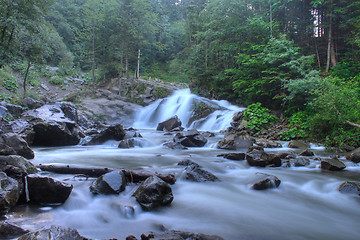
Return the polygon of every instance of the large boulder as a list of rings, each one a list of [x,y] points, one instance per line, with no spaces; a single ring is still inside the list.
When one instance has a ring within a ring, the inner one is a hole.
[[[64,203],[68,198],[73,188],[73,186],[64,182],[53,179],[54,178],[40,176],[36,174],[32,174],[27,176],[27,183],[29,195],[29,202],[34,203],[43,204]]]
[[[352,153],[346,158],[349,160],[355,163],[360,163],[360,151],[357,151]]]
[[[327,170],[334,171],[338,171],[342,170],[346,168],[346,165],[341,161],[336,158],[331,158],[333,159],[322,159],[321,162],[321,168]]]
[[[251,188],[255,190],[263,190],[271,188],[277,188],[280,184],[281,182],[276,176],[257,172],[254,177],[250,180]]]
[[[15,105],[2,101],[0,102],[0,106],[1,106],[7,109],[8,113],[15,117],[20,117],[20,115],[24,112],[24,108],[18,105]]]
[[[27,175],[28,174],[32,174],[38,172],[38,171],[34,165],[23,157],[16,155],[4,156],[0,155],[0,171],[4,171],[3,169],[7,167],[8,166],[12,166],[18,168]]]
[[[0,143],[0,155],[17,155],[16,151],[11,147],[3,143]],[[1,142],[1,138],[0,136],[0,140]]]
[[[241,132],[239,133],[231,134],[226,136],[221,140],[218,142],[217,147],[217,148],[222,149],[233,150],[246,149],[252,146],[253,144],[253,139],[245,132]]]
[[[264,148],[281,148],[282,146],[281,144],[275,141],[267,139],[261,138],[259,138],[255,140],[255,143],[259,146],[260,146]]]
[[[118,141],[123,140],[126,135],[126,133],[121,124],[117,124],[108,127],[102,131],[98,134],[93,137],[87,144],[88,145],[94,145],[101,144],[109,140],[114,140]]]
[[[293,162],[295,167],[301,167],[310,165],[310,160],[306,158],[295,158]]]
[[[154,176],[151,176],[144,181],[138,188],[133,195],[136,199],[143,209],[149,211],[162,206],[170,205],[173,200],[173,196],[171,187],[165,182],[158,177]]]
[[[28,159],[32,159],[35,157],[34,153],[30,147],[29,147],[27,142],[18,134],[14,133],[5,133],[7,134],[2,134],[0,137],[0,143],[4,144],[12,148],[16,153],[16,154],[24,157]]]
[[[226,153],[224,154],[220,154],[216,156],[218,157],[222,157],[226,159],[238,161],[245,160],[245,158],[246,154],[244,153]]]
[[[62,226],[53,226],[49,227],[46,227],[37,231],[28,233],[17,239],[20,240],[71,240],[86,240],[86,238],[80,236],[80,235],[76,229],[66,227]]]
[[[59,102],[61,103],[57,103],[57,104],[60,108],[64,114],[65,117],[75,122],[78,122],[78,114],[76,106],[73,103],[69,102]]]
[[[44,105],[44,103],[40,101],[34,99],[30,97],[25,97],[21,102],[23,106],[24,106],[30,109],[34,109],[39,108]]]
[[[250,166],[265,167],[280,167],[282,163],[280,157],[274,154],[270,154],[265,152],[262,148],[250,148],[248,152],[246,154],[246,159],[248,163]]]
[[[126,184],[126,178],[123,172],[124,171],[112,171],[101,176],[94,181],[90,187],[90,191],[94,194],[118,194],[123,191],[125,190]]]
[[[224,239],[216,235],[208,235],[200,233],[194,233],[181,231],[173,230],[167,230],[167,231],[160,233],[153,232],[145,233],[142,234],[141,237],[142,240],[222,240]],[[126,239],[129,240],[135,240],[137,239],[133,236],[130,237],[130,236]]]
[[[9,223],[5,221],[0,223],[0,239],[13,239],[17,237],[21,236],[29,232],[29,231],[26,230],[22,228],[11,223]]]
[[[207,139],[198,132],[197,130],[193,129],[192,130],[188,130],[184,132],[178,133],[175,135],[174,139],[173,139],[175,143],[179,143],[184,146],[187,147],[202,147],[207,143]]]
[[[190,181],[199,182],[214,181],[218,181],[219,179],[213,174],[203,169],[196,163],[190,160],[184,160],[180,162],[179,161],[178,165],[185,166],[187,166],[186,167],[183,173],[183,178]]]
[[[13,130],[11,124],[7,121],[3,119],[0,116],[0,134],[9,133],[13,132]]]
[[[11,207],[15,206],[19,199],[20,195],[20,191],[18,182],[14,179],[7,176],[4,172],[0,172],[0,216],[1,216],[7,213],[7,212]]]
[[[177,115],[174,116],[164,121],[159,123],[157,127],[157,130],[160,131],[170,131],[176,128],[181,127],[181,121],[178,117]]]
[[[305,149],[309,148],[309,144],[304,142],[305,141],[298,140],[295,140],[291,141],[288,143],[288,147],[291,148],[301,149]]]

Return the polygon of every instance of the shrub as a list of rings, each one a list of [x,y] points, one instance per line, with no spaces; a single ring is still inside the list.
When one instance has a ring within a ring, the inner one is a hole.
[[[19,87],[16,79],[7,67],[0,69],[0,81],[2,86],[9,91],[16,93],[17,91]]]
[[[58,76],[55,76],[49,79],[49,81],[50,83],[55,85],[59,85],[63,84],[64,80],[64,79]]]
[[[270,113],[270,110],[266,108],[261,106],[261,103],[255,103],[250,105],[249,105],[247,109],[244,112],[244,119],[248,121],[248,123],[245,128],[247,128],[258,131],[265,127],[266,127],[278,121],[278,118]]]

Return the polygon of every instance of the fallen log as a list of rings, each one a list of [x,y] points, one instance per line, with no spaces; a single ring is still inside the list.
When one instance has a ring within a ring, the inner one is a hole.
[[[89,167],[81,167],[66,165],[43,165],[41,164],[36,167],[39,168],[43,171],[45,171],[62,174],[72,174],[76,175],[80,174],[85,175],[91,177],[99,177],[102,175],[115,170],[121,170],[125,174],[127,181],[131,183],[135,183],[140,182],[145,180],[149,177],[154,175],[158,177],[164,181],[170,184],[174,184],[177,180],[173,174],[161,174],[138,170],[118,169],[111,168]]]

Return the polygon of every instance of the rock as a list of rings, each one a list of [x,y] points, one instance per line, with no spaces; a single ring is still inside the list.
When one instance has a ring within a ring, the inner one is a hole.
[[[334,159],[322,159],[321,162],[321,168],[324,169],[332,171],[339,171],[345,169],[346,167],[344,163],[336,158],[332,158]]]
[[[215,137],[215,134],[211,132],[207,131],[203,132],[201,132],[201,135],[205,137],[205,138],[214,137]]]
[[[303,151],[298,155],[305,156],[314,156],[315,154],[310,150],[308,149]]]
[[[288,144],[288,147],[291,148],[297,148],[304,149],[309,148],[309,144],[306,143],[302,141],[298,140],[294,141],[296,140],[292,141],[291,140]]]
[[[18,182],[14,179],[7,176],[4,172],[0,172],[0,216],[1,216],[7,213],[7,212],[11,207],[15,206],[19,199],[20,195],[20,191]]]
[[[76,106],[72,103],[68,102],[59,102],[61,103],[57,103],[64,114],[66,118],[68,118],[73,121],[76,122],[78,122],[78,115]]]
[[[281,159],[293,159],[297,157],[296,153],[292,151],[288,151],[284,152],[280,152],[276,153],[276,157],[277,156]]]
[[[35,232],[31,232],[24,235],[17,239],[20,240],[71,240],[86,240],[86,238],[80,236],[80,235],[76,229],[60,226],[53,226],[49,227],[46,227]]]
[[[197,130],[193,129],[192,130],[188,130],[184,132],[180,133],[177,133],[174,138],[174,142],[179,143],[184,146],[187,147],[202,147],[207,143],[207,139],[200,134]]]
[[[165,182],[159,178],[155,176],[151,176],[144,181],[135,192],[133,195],[136,199],[143,209],[149,211],[162,206],[170,205],[173,200],[173,196],[171,187]]]
[[[256,139],[255,142],[258,145],[264,148],[281,148],[282,146],[281,144],[275,141],[267,139],[261,138],[260,139]]]
[[[1,156],[0,154],[0,170],[1,170],[8,166],[13,166],[18,168],[22,171],[26,173],[26,175],[29,174],[37,173],[38,171],[34,165],[23,157],[15,155],[5,156]]]
[[[245,155],[247,154],[243,153],[228,153],[224,154],[220,154],[216,156],[218,157],[222,157],[226,159],[238,161],[243,160],[245,160]]]
[[[222,240],[224,239],[216,235],[208,235],[200,233],[199,234],[187,232],[172,230],[167,230],[167,231],[160,233],[153,232],[145,233],[142,234],[141,237],[142,240]]]
[[[126,182],[126,178],[123,172],[121,171],[112,171],[101,176],[94,181],[90,187],[90,191],[94,194],[118,194],[123,191],[125,190]]]
[[[342,193],[348,194],[352,194],[360,196],[360,184],[356,183],[357,182],[345,181],[347,182],[343,182],[339,187],[338,190]]]
[[[217,143],[217,148],[221,149],[236,150],[252,147],[251,146],[253,145],[253,141],[251,137],[246,133],[244,132],[239,132],[241,133],[231,134],[225,137]]]
[[[29,232],[29,231],[26,230],[20,227],[10,223],[6,222],[1,222],[0,225],[0,239],[13,239],[17,237],[21,236]]]
[[[170,141],[172,142],[167,142],[163,144],[163,146],[171,149],[181,149],[183,150],[188,149],[188,148],[177,142]]]
[[[243,117],[244,111],[240,111],[235,114],[234,115],[232,119],[235,123],[236,122],[241,121]]]
[[[176,114],[175,116],[168,119],[164,121],[159,123],[157,127],[157,130],[160,131],[170,131],[178,127],[181,127],[181,121]]]
[[[73,186],[64,182],[59,181],[49,177],[43,177],[35,174],[27,175],[27,179],[29,194],[29,199],[31,203],[45,204],[58,203],[64,203],[69,196],[73,188]]]
[[[25,97],[21,102],[23,106],[24,106],[30,109],[34,109],[39,108],[44,105],[41,101],[36,100],[30,97]]]
[[[276,176],[262,173],[257,172],[251,181],[251,188],[252,188],[256,190],[263,190],[271,188],[277,188],[280,184],[281,182]]]
[[[187,166],[184,171],[183,173],[183,177],[187,180],[195,182],[217,181],[219,181],[219,179],[213,174],[201,168],[197,163],[193,162],[190,160],[186,160],[178,163],[178,165],[180,165]]]
[[[245,157],[247,161],[250,166],[265,167],[280,167],[282,163],[280,158],[277,155],[273,154],[269,154],[264,151],[260,149],[261,150],[254,148],[253,149],[249,149],[249,151],[247,152]]]
[[[114,140],[118,141],[123,140],[126,134],[126,133],[121,124],[117,124],[108,127],[104,130],[99,133],[99,134],[92,138],[88,144],[89,145],[94,145],[101,144],[109,140]]]
[[[308,166],[310,164],[310,160],[305,158],[298,158],[294,160],[294,165],[295,167],[299,167]]]
[[[12,116],[16,117],[20,117],[20,115],[24,112],[24,108],[20,106],[11,104],[3,101],[1,101],[0,104],[0,106],[5,107]]]
[[[134,148],[135,146],[135,140],[133,139],[127,139],[123,140],[119,143],[118,148]]]
[[[12,126],[11,126],[9,122],[5,120],[0,117],[0,134],[9,133],[13,132]]]
[[[0,155],[17,155],[16,151],[11,147],[3,143],[0,143]],[[1,142],[1,137],[0,140]]]
[[[24,157],[28,159],[33,159],[35,156],[34,152],[32,151],[25,140],[19,135],[15,133],[5,133],[7,134],[2,134],[0,137],[0,143],[6,144],[8,146],[15,150],[16,154]]]
[[[347,158],[349,160],[355,163],[360,163],[360,152],[354,152],[350,154]]]

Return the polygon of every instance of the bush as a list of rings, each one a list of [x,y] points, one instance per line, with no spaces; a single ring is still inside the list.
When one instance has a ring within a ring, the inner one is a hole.
[[[64,80],[64,79],[58,76],[53,76],[55,77],[51,77],[49,80],[50,83],[55,85],[59,85],[63,84]]]
[[[247,109],[244,112],[244,119],[248,121],[248,123],[245,128],[247,128],[258,131],[265,127],[266,127],[278,121],[278,118],[270,113],[270,110],[266,108],[261,106],[261,103],[255,103],[250,105],[249,105]]]
[[[0,69],[0,81],[2,86],[9,91],[15,93],[19,88],[16,78],[14,77],[9,68],[5,67],[5,68]]]
[[[291,127],[289,130],[285,131],[280,134],[280,138],[281,140],[290,141],[288,140],[303,138],[308,137],[309,125],[308,121],[309,117],[307,112],[302,111],[294,114],[288,119],[289,123],[289,127]]]

